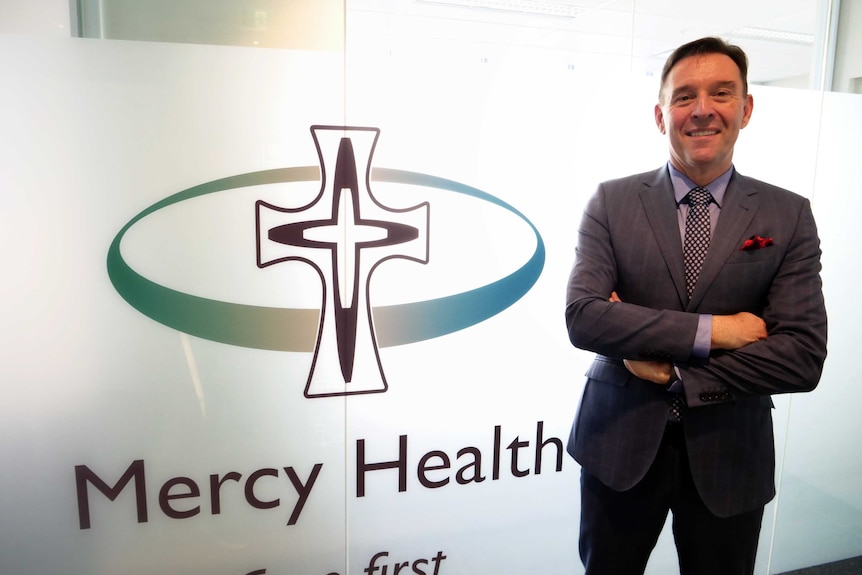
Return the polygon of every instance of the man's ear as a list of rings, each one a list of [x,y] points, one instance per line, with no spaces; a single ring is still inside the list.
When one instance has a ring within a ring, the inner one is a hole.
[[[660,105],[656,104],[654,109],[655,121],[658,128],[662,134],[666,134],[663,113]]]
[[[748,124],[750,120],[754,105],[753,98],[751,94],[747,94],[743,109],[743,118],[741,124],[741,128],[745,128]]]

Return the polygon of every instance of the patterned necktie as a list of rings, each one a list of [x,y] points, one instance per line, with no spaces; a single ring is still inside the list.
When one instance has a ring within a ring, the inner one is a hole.
[[[697,280],[710,243],[710,228],[709,207],[712,197],[709,191],[701,187],[695,187],[687,195],[689,206],[688,214],[686,218],[684,241],[683,247],[687,294],[690,299]],[[668,414],[668,420],[672,422],[681,422],[683,412],[685,408],[685,400],[681,393],[670,392],[669,398],[670,410]]]
[[[669,401],[670,410],[668,414],[668,421],[678,423],[682,421],[682,415],[686,405],[682,393],[673,392],[669,392],[668,403]]]
[[[708,249],[710,240],[710,228],[709,205],[713,198],[707,189],[700,187],[695,187],[687,195],[689,206],[688,214],[686,219],[683,252],[684,258],[687,294],[690,299]]]

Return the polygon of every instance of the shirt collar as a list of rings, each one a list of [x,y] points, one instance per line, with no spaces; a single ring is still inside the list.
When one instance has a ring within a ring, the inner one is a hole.
[[[678,205],[685,197],[692,188],[698,186],[669,162],[668,167],[674,191],[675,199]],[[732,165],[728,170],[704,187],[710,192],[716,204],[721,207],[727,187],[734,170]]]

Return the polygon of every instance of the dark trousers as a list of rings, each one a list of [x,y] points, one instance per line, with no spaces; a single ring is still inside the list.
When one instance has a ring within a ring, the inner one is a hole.
[[[580,554],[588,575],[642,575],[670,510],[673,514],[672,527],[682,575],[752,575],[763,513],[763,508],[748,513],[720,519],[707,509],[697,492],[691,476],[681,424],[670,424],[665,434],[658,455],[644,479],[630,491],[620,492],[612,490],[584,471],[581,476],[581,527],[579,544]]]

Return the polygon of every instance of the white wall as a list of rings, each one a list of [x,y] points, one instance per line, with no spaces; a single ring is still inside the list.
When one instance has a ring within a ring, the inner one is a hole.
[[[846,92],[862,93],[862,40],[858,31],[862,25],[862,4],[857,0],[843,0],[840,4],[840,15],[836,48],[836,56],[833,89],[837,91]]]
[[[72,28],[72,19],[70,15],[70,0],[28,0],[24,2],[16,0],[0,0],[0,33],[13,34],[30,34],[68,37],[75,34]]]

